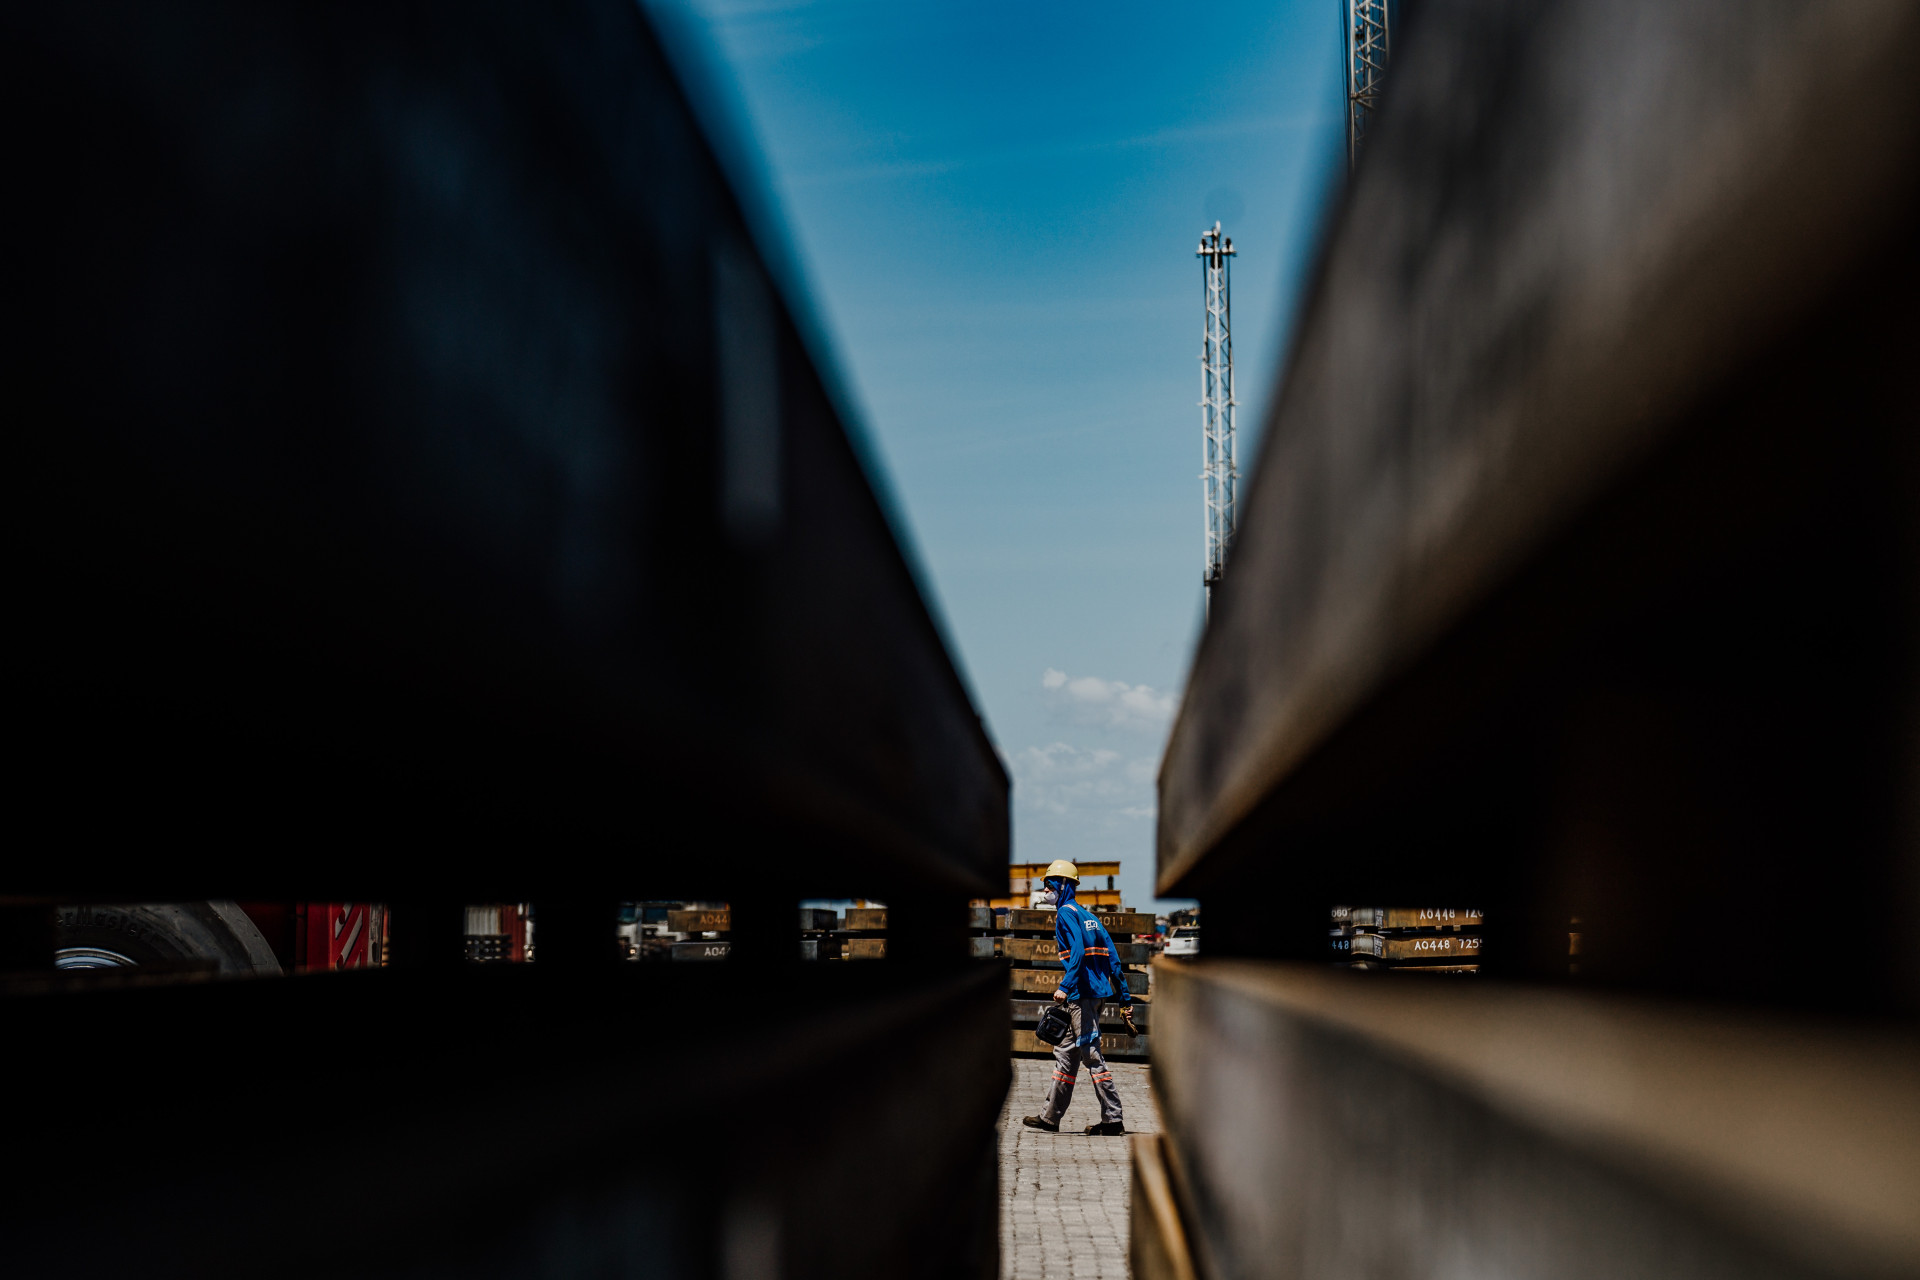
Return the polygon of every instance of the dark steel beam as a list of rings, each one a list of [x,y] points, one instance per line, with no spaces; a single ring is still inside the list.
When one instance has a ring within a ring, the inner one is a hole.
[[[1909,790],[1920,625],[1915,450],[1915,194],[1920,181],[1920,22],[1905,4],[1790,3],[1751,9],[1615,0],[1556,5],[1434,0],[1409,27],[1383,111],[1332,231],[1269,422],[1230,569],[1197,658],[1161,775],[1160,888],[1205,902],[1213,954],[1318,957],[1325,908],[1341,901],[1447,900],[1487,907],[1490,967],[1564,981],[1570,917],[1600,922],[1582,979],[1757,1001],[1920,1009],[1920,967],[1889,942],[1815,957],[1738,958],[1686,920],[1753,917],[1796,898],[1831,914],[1861,895],[1920,911]]]
[[[1828,1020],[1761,1017],[1714,1008],[1405,977],[1361,978],[1295,964],[1171,961],[1160,968],[1155,994],[1154,1070],[1181,1230],[1201,1276],[1261,1277],[1498,1275],[1528,1277],[1908,1276],[1920,1271],[1920,1236],[1910,1207],[1920,1195],[1920,1045],[1909,1028],[1838,1028]]]
[[[314,1276],[356,1274],[556,1275],[591,1270],[631,1275],[729,1275],[747,1259],[794,1277],[924,1273],[981,1280],[995,1271],[997,1199],[992,1127],[1009,1083],[1004,972],[993,965],[936,976],[883,965],[812,965],[777,991],[730,965],[596,966],[555,971],[536,965],[473,966],[449,973],[358,973],[11,998],[5,1007],[17,1108],[0,1177],[0,1251],[8,1276]]]
[[[953,896],[989,891],[1006,859],[1006,781],[818,370],[642,13],[619,3],[357,6],[200,0],[159,14],[132,3],[7,11],[1,89],[21,200],[6,305],[17,334],[4,353],[14,452],[6,473],[20,647],[14,721],[32,760],[17,781],[25,820],[91,852],[19,863],[10,887],[97,900],[192,896],[642,896],[652,868],[714,858],[717,878],[752,880],[808,840],[823,875],[891,874]],[[193,857],[154,859],[153,842],[191,845]]]

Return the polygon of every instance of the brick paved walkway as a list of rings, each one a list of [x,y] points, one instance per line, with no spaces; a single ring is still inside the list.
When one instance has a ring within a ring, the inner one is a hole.
[[[1098,1120],[1098,1106],[1084,1068],[1058,1135],[1022,1127],[1020,1117],[1039,1113],[1054,1064],[1048,1059],[1015,1059],[1013,1085],[1000,1122],[1001,1275],[1009,1280],[1128,1280],[1127,1256],[1130,1170],[1126,1138],[1084,1136],[1079,1130]],[[1158,1125],[1148,1088],[1148,1068],[1145,1064],[1111,1063],[1111,1067],[1129,1132],[1157,1132]]]

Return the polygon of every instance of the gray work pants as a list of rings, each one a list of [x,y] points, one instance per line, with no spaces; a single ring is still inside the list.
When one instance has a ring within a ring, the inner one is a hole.
[[[1084,1062],[1088,1068],[1100,1106],[1101,1122],[1119,1122],[1123,1119],[1120,1099],[1099,1047],[1098,1030],[1102,1001],[1097,999],[1067,1001],[1072,1020],[1073,1038],[1054,1049],[1055,1072],[1040,1116],[1051,1123],[1058,1123],[1071,1101],[1079,1065]],[[1089,1031],[1093,1033],[1092,1043],[1082,1046],[1078,1043]]]

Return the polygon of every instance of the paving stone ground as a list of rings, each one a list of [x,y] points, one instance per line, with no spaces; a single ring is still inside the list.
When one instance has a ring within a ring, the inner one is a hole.
[[[1058,1135],[1021,1126],[1021,1116],[1039,1114],[1054,1067],[1050,1059],[1015,1058],[1013,1084],[999,1124],[1001,1224],[1001,1273],[1005,1280],[1129,1280],[1127,1255],[1130,1175],[1127,1139],[1123,1137],[1087,1137],[1080,1130],[1099,1119],[1098,1105],[1084,1066]],[[1149,1068],[1146,1064],[1110,1063],[1129,1132],[1157,1132],[1158,1122],[1149,1091]]]

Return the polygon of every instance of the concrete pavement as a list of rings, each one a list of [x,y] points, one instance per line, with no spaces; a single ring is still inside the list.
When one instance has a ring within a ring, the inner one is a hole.
[[[1057,1135],[1022,1127],[1021,1116],[1039,1113],[1053,1069],[1051,1059],[1014,1059],[1014,1082],[1000,1121],[1001,1275],[1009,1280],[1125,1280],[1130,1275],[1127,1258],[1130,1169],[1125,1137],[1087,1137],[1079,1131],[1098,1120],[1098,1105],[1083,1066],[1073,1100]],[[1159,1129],[1148,1088],[1149,1069],[1144,1063],[1110,1063],[1129,1132],[1153,1132]]]

